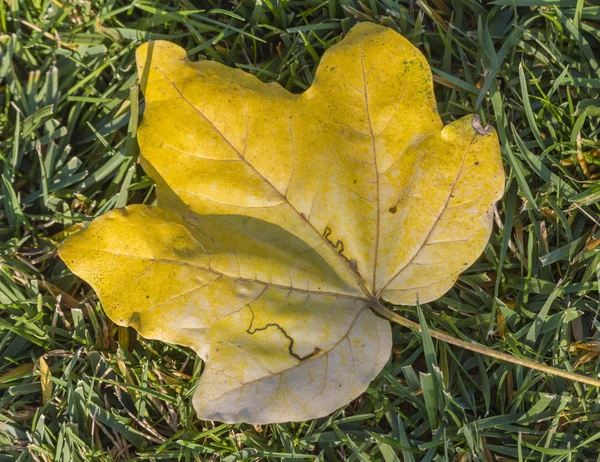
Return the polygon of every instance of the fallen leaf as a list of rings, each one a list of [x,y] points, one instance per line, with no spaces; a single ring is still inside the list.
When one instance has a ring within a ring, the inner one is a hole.
[[[504,177],[496,133],[469,115],[444,127],[436,110],[431,73],[424,56],[396,31],[363,22],[323,55],[312,86],[302,95],[291,94],[276,84],[264,84],[252,75],[210,61],[188,62],[184,49],[165,41],[149,42],[137,50],[138,71],[147,104],[138,135],[144,169],[157,182],[158,207],[134,205],[107,213],[64,242],[59,251],[67,266],[95,289],[109,317],[119,325],[133,326],[143,336],[191,347],[207,362],[193,399],[199,418],[232,422],[266,423],[304,420],[326,415],[360,395],[388,361],[392,345],[390,324],[369,310],[382,299],[397,305],[433,301],[450,289],[460,273],[480,256],[492,229],[492,208],[503,192]]]

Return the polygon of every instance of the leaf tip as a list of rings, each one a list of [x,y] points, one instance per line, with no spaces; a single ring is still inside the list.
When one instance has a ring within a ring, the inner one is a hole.
[[[486,136],[490,134],[494,131],[493,127],[489,124],[487,124],[484,128],[482,124],[481,117],[477,114],[476,113],[473,117],[472,122],[472,126],[476,131],[479,135]]]
[[[144,93],[153,67],[159,69],[168,68],[170,64],[176,61],[182,61],[187,60],[187,54],[185,49],[171,42],[162,40],[157,40],[144,43],[137,48],[136,53],[136,61],[139,83]]]

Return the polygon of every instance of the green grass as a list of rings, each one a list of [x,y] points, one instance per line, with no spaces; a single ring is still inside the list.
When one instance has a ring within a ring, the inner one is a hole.
[[[442,299],[421,308],[428,325],[487,344],[492,348],[592,376],[599,373],[600,189],[600,6],[577,0],[452,0],[274,1],[147,1],[95,0],[83,1],[9,0],[0,2],[0,368],[0,461],[222,460],[421,461],[551,461],[600,460],[600,403],[597,389],[488,359],[394,327],[395,346],[389,364],[362,397],[326,419],[283,425],[226,425],[198,420],[189,400],[203,365],[190,350],[138,337],[133,330],[116,327],[104,314],[91,289],[71,274],[56,255],[56,247],[65,234],[112,208],[155,201],[154,187],[137,162],[136,126],[145,104],[136,84],[133,52],[141,42],[162,37],[184,45],[192,59],[210,59],[240,68],[299,93],[310,86],[320,55],[357,21],[375,21],[401,32],[423,51],[434,70],[439,111],[445,123],[473,111],[498,128],[508,180],[506,194],[497,209],[495,232],[484,254]],[[415,308],[398,307],[400,313],[417,321]]]

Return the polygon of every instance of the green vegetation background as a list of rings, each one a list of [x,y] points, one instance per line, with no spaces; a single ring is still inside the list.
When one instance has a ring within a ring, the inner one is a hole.
[[[310,86],[320,56],[359,20],[377,22],[399,31],[422,50],[433,68],[439,111],[445,123],[474,111],[498,128],[508,179],[507,193],[497,208],[495,232],[485,252],[445,297],[422,308],[430,325],[510,353],[590,375],[598,374],[599,340],[600,221],[599,216],[600,6],[579,0],[349,0],[243,1],[1,0],[0,13],[0,461],[224,460],[417,461],[600,461],[600,406],[596,389],[488,359],[438,342],[423,344],[419,335],[395,326],[392,360],[363,396],[327,419],[283,425],[225,425],[197,420],[189,400],[203,365],[190,350],[140,338],[135,331],[116,327],[105,316],[91,289],[71,275],[56,255],[56,246],[68,231],[113,208],[154,201],[154,187],[137,162],[136,126],[145,104],[136,84],[134,50],[143,41],[161,38],[183,44],[192,60],[210,59],[243,69],[298,93]],[[403,315],[416,319],[414,308],[397,308]]]

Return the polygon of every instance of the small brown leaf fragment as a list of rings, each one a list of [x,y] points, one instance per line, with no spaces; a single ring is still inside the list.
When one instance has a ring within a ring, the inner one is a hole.
[[[505,338],[505,325],[506,323],[505,318],[501,311],[497,311],[497,319],[498,331],[501,339],[504,340]]]
[[[574,363],[573,367],[576,368],[582,364],[584,364],[593,360],[598,357],[600,353],[596,352],[589,352],[582,356]]]
[[[507,408],[512,404],[514,393],[514,376],[512,370],[507,371],[506,384],[506,404]]]

